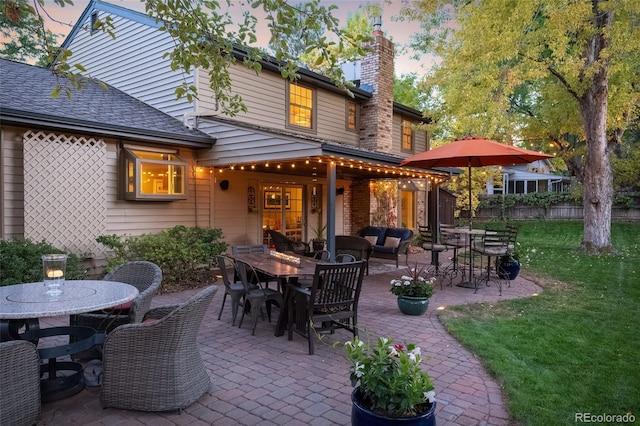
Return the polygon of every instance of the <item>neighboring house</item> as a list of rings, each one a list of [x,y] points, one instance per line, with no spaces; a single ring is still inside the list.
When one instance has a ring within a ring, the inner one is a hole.
[[[70,87],[64,79],[59,79],[49,70],[0,58],[0,89],[2,96],[0,107],[0,238],[28,238],[34,241],[46,240],[56,246],[87,257],[102,257],[105,248],[96,242],[96,237],[105,234],[128,235],[155,232],[180,224],[191,225],[208,222],[207,215],[194,209],[195,201],[206,203],[212,192],[207,179],[197,184],[185,178],[191,174],[195,163],[195,149],[209,149],[215,142],[214,138],[200,131],[187,129],[180,121],[112,87],[106,89],[91,81],[80,91],[72,90],[71,100],[63,92],[56,100],[50,95],[57,83]],[[155,175],[151,183],[124,194],[129,189],[118,185],[134,181],[126,177],[130,172]],[[124,199],[137,191],[140,196],[155,201],[134,203]],[[161,157],[149,150],[149,146],[155,146]],[[182,177],[168,178],[168,170]]]
[[[502,182],[499,184],[487,184],[487,194],[521,194],[545,192],[563,192],[567,191],[570,185],[571,181],[570,177],[553,174],[555,169],[549,160],[545,159],[526,164],[515,165],[502,168]]]
[[[115,144],[107,171],[111,203],[125,206],[129,215],[141,222],[139,226],[108,227],[109,233],[128,234],[154,231],[176,222],[221,228],[228,244],[264,243],[267,229],[277,229],[299,240],[308,241],[318,222],[327,220],[327,234],[353,234],[361,227],[370,223],[377,209],[388,208],[388,225],[402,224],[414,229],[417,223],[427,223],[428,211],[436,207],[427,190],[448,178],[450,170],[425,171],[398,167],[403,158],[429,149],[428,134],[412,126],[424,122],[420,112],[393,102],[393,44],[385,38],[379,28],[374,31],[373,54],[362,60],[361,78],[352,98],[334,86],[327,78],[307,70],[300,70],[301,79],[293,83],[281,78],[276,62],[264,61],[259,76],[239,64],[231,68],[232,85],[248,107],[247,113],[228,118],[220,114],[210,91],[207,72],[197,69],[190,75],[172,72],[162,54],[171,50],[173,42],[167,34],[159,31],[155,20],[144,14],[106,3],[91,1],[62,46],[73,50],[73,60],[84,65],[93,76],[200,131],[209,135],[215,143],[191,147],[176,141],[169,153],[166,145],[150,140],[140,144],[155,155],[180,158],[186,165],[183,183],[188,188],[186,200],[162,185],[146,188],[151,193],[141,191],[144,169],[135,169],[131,177],[126,166],[116,167],[117,163],[135,165],[131,152],[121,144]],[[117,38],[87,31],[93,18],[108,16],[112,17]],[[200,101],[175,100],[174,88],[184,80],[198,87]],[[389,187],[395,198],[383,206],[375,189]],[[166,211],[180,210],[170,221],[162,220]],[[149,203],[155,197],[164,201]]]

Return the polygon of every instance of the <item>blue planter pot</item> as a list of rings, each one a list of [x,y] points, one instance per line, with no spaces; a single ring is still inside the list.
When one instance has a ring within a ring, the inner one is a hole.
[[[497,269],[498,277],[502,279],[514,280],[518,275],[520,271],[521,267],[521,263],[509,263],[499,262]]]
[[[353,392],[351,397],[352,401],[352,405],[351,426],[388,426],[392,425],[413,426],[436,426],[436,421],[435,416],[436,402],[432,403],[430,408],[427,412],[411,417],[394,417],[377,414],[362,405],[359,399],[360,395],[358,387]]]
[[[420,297],[398,296],[397,301],[398,306],[400,310],[403,314],[416,316],[423,315],[427,310],[429,302],[429,298]]]

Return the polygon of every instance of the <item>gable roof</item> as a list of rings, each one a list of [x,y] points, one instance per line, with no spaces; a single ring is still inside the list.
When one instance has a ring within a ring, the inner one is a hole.
[[[117,5],[95,0],[91,0],[62,44],[62,48],[68,48],[85,23],[90,21],[91,15],[97,11],[103,11],[132,21],[140,24],[159,29],[163,25],[149,15]],[[310,83],[322,89],[347,96],[345,91],[334,84],[328,77],[304,68],[299,68],[297,72],[302,82]],[[393,107],[395,112],[412,118],[418,121],[425,122],[430,121],[424,119],[422,112],[410,107],[394,102]],[[280,67],[283,63],[271,56],[266,56],[260,63],[262,70],[280,74]],[[349,89],[356,100],[365,100],[372,97],[372,87],[361,87],[356,80],[356,86]],[[237,59],[242,60],[248,56],[247,50],[241,46],[235,44],[232,53]]]
[[[0,58],[0,90],[3,94],[0,104],[0,120],[3,124],[26,125],[62,131],[96,134],[111,137],[197,148],[209,148],[216,140],[202,131],[190,130],[180,121],[108,85],[106,90],[94,81],[88,81],[81,90],[72,89],[68,80],[58,77],[49,69],[34,66]],[[61,84],[63,88],[58,98],[53,98],[50,94],[57,84]],[[70,99],[65,95],[64,88],[70,88],[72,94]]]

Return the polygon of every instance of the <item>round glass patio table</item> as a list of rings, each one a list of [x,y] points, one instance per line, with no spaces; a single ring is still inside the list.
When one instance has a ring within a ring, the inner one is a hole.
[[[42,401],[51,401],[74,395],[84,388],[82,365],[75,362],[58,362],[57,358],[91,348],[105,339],[103,335],[88,327],[67,326],[39,329],[39,318],[52,317],[88,312],[113,307],[133,300],[138,294],[137,288],[123,282],[95,280],[66,280],[63,285],[63,293],[55,296],[47,294],[45,284],[41,282],[18,284],[0,287],[0,340],[23,339],[37,344],[40,338],[68,335],[79,338],[78,342],[38,349],[40,359],[49,361],[41,367],[42,376],[47,378],[41,380]]]

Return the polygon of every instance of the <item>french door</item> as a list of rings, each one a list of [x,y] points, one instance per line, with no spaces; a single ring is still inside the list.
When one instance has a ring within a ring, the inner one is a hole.
[[[304,241],[305,235],[304,225],[305,221],[304,213],[303,186],[298,186],[270,185],[268,184],[263,187],[262,192],[263,207],[262,224],[263,233],[266,244],[271,245],[268,239],[266,231],[270,229],[275,230],[283,234],[296,241]]]

